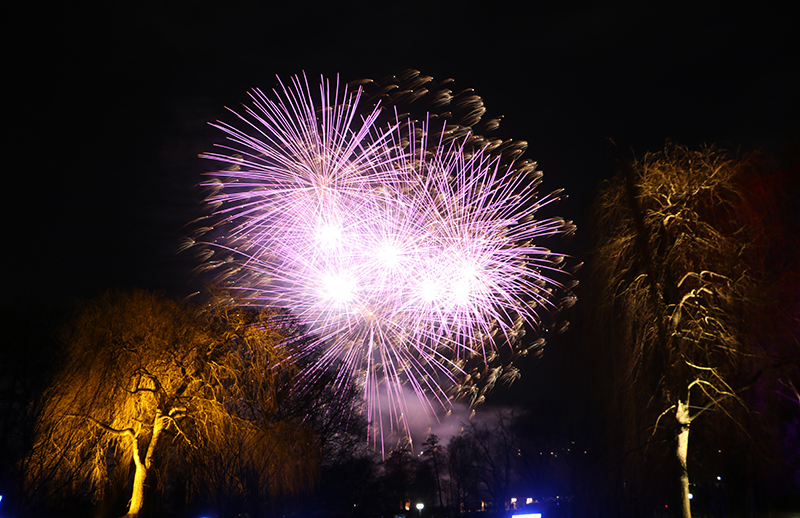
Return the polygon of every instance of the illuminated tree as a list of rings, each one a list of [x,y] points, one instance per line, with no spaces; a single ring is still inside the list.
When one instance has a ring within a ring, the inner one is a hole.
[[[110,293],[85,306],[64,333],[65,350],[61,368],[47,392],[39,419],[28,479],[29,488],[48,486],[58,493],[86,494],[98,501],[115,488],[131,487],[126,517],[138,516],[147,498],[172,462],[176,469],[190,460],[209,469],[191,471],[191,475],[204,474],[196,484],[214,485],[223,472],[233,477],[226,482],[246,492],[254,485],[276,491],[305,484],[314,468],[312,435],[295,421],[276,418],[282,379],[289,375],[278,335],[263,316],[226,311],[214,302],[203,308],[178,303],[160,295],[142,291]]]
[[[754,168],[749,161],[733,159],[712,147],[694,151],[669,143],[663,152],[650,154],[633,164],[621,161],[619,174],[604,187],[598,199],[593,218],[598,238],[590,280],[598,303],[593,307],[597,320],[592,346],[608,358],[607,365],[593,364],[617,382],[620,398],[606,403],[618,406],[613,426],[630,453],[662,439],[670,444],[677,459],[682,516],[689,518],[688,438],[692,423],[701,415],[736,416],[744,407],[743,397],[776,358],[749,329],[770,316],[763,295],[770,276],[758,268],[753,254],[758,254],[763,226],[749,219],[755,199],[745,185]],[[629,473],[629,479],[642,479],[641,473]]]
[[[294,380],[298,370],[287,360],[283,333],[278,331],[275,315],[238,308],[233,304],[222,304],[218,301],[207,314],[212,324],[216,339],[225,345],[224,354],[211,362],[205,377],[214,394],[213,402],[222,405],[220,417],[204,423],[205,428],[187,451],[190,493],[197,499],[232,514],[245,514],[256,517],[269,513],[276,497],[296,493],[313,485],[319,469],[323,435],[313,426],[312,405],[318,405],[317,411],[323,415],[325,402],[318,393],[298,395],[294,390]]]
[[[54,486],[53,479],[65,486],[60,492],[85,492],[99,500],[111,486],[106,481],[126,481],[132,465],[134,478],[128,516],[137,516],[143,505],[147,476],[153,466],[160,439],[168,429],[181,430],[181,421],[189,412],[196,385],[193,375],[209,340],[201,334],[194,315],[172,302],[148,293],[137,292],[123,295],[110,294],[84,307],[64,335],[65,349],[62,367],[44,397],[45,404],[38,422],[32,469],[28,472],[29,487]]]

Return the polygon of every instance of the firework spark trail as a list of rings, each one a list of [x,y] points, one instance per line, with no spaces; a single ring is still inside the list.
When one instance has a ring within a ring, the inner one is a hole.
[[[321,348],[319,358],[305,369],[304,376],[311,381],[335,363],[340,365],[336,384],[357,380],[366,396],[368,420],[383,430],[382,395],[389,399],[389,426],[407,430],[407,407],[402,387],[411,386],[431,415],[451,405],[447,389],[466,377],[460,369],[467,357],[493,355],[498,338],[511,344],[523,326],[536,327],[541,320],[538,311],[554,309],[553,291],[562,286],[553,279],[561,257],[535,244],[538,238],[564,233],[568,226],[562,219],[534,220],[533,213],[558,198],[558,193],[536,200],[537,177],[500,165],[500,159],[483,149],[467,149],[467,138],[445,141],[446,128],[435,134],[429,122],[401,121],[396,113],[393,124],[379,125],[380,105],[360,116],[360,91],[350,92],[323,79],[317,102],[304,76],[295,77],[269,97],[257,89],[251,95],[253,106],[237,117],[247,125],[245,131],[221,122],[213,125],[227,134],[230,144],[201,156],[227,165],[206,184],[216,191],[207,199],[226,233],[210,246],[234,253],[233,259],[215,260],[217,264],[237,265],[227,271],[227,283],[250,293],[254,303],[286,308],[311,332],[307,355]],[[440,136],[435,142],[427,141],[432,133]]]

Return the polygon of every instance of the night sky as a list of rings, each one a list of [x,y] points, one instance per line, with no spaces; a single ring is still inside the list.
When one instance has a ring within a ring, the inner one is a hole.
[[[455,90],[473,88],[482,96],[491,115],[505,115],[498,136],[529,141],[527,154],[546,173],[542,191],[565,187],[571,198],[555,210],[579,225],[579,236],[568,250],[580,258],[587,203],[601,181],[610,176],[607,138],[613,138],[623,151],[638,155],[662,149],[667,138],[692,147],[711,142],[733,150],[785,151],[800,141],[798,89],[800,37],[790,3],[720,2],[683,6],[674,2],[641,2],[631,5],[603,6],[596,3],[556,2],[545,8],[534,2],[486,2],[470,8],[468,2],[328,2],[324,8],[307,1],[275,6],[268,2],[111,2],[98,4],[67,3],[55,9],[26,2],[3,8],[4,116],[5,133],[4,266],[2,307],[96,295],[110,288],[140,287],[165,290],[180,298],[199,288],[191,279],[192,256],[174,254],[186,224],[200,214],[201,195],[195,184],[215,165],[196,158],[221,138],[206,122],[229,116],[223,106],[240,107],[249,88],[271,89],[276,79],[305,71],[311,77],[340,75],[346,81],[367,77],[378,78],[413,67],[437,79],[455,78]]]

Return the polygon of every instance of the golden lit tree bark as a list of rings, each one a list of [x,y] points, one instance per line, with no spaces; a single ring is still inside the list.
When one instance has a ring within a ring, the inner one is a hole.
[[[685,401],[678,400],[675,416],[679,428],[676,451],[680,469],[680,493],[681,513],[683,518],[691,518],[691,510],[689,494],[689,476],[687,460],[688,456],[688,448],[690,425],[691,421],[689,411],[688,395]]]
[[[148,475],[152,466],[154,457],[158,442],[165,428],[165,418],[157,410],[153,423],[153,429],[148,446],[144,461],[141,459],[138,433],[131,438],[133,443],[131,448],[135,470],[132,492],[128,511],[124,518],[137,518],[142,509],[144,502],[145,489]]]

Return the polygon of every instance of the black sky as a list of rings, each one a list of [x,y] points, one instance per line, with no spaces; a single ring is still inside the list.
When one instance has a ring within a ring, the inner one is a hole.
[[[606,164],[606,138],[639,155],[662,148],[666,138],[691,146],[715,142],[732,149],[782,150],[798,142],[798,37],[791,8],[742,2],[698,3],[688,7],[671,2],[641,2],[633,5],[563,2],[541,7],[535,2],[487,2],[470,8],[466,2],[327,2],[323,8],[312,2],[121,2],[100,4],[24,5],[3,8],[5,108],[5,280],[0,301],[5,306],[20,300],[60,299],[93,295],[110,288],[135,286],[166,290],[180,297],[191,292],[192,257],[174,255],[183,225],[199,214],[200,192],[193,187],[211,166],[196,157],[219,137],[205,122],[226,116],[223,106],[238,107],[250,87],[271,88],[276,79],[304,71],[311,76],[340,74],[344,80],[382,76],[413,67],[438,79],[453,77],[457,88],[474,88],[484,99],[491,114],[504,114],[501,135],[530,142],[527,157],[537,160],[545,173],[544,190],[565,187],[573,198],[558,210],[581,226],[586,202],[601,180],[611,174]]]

